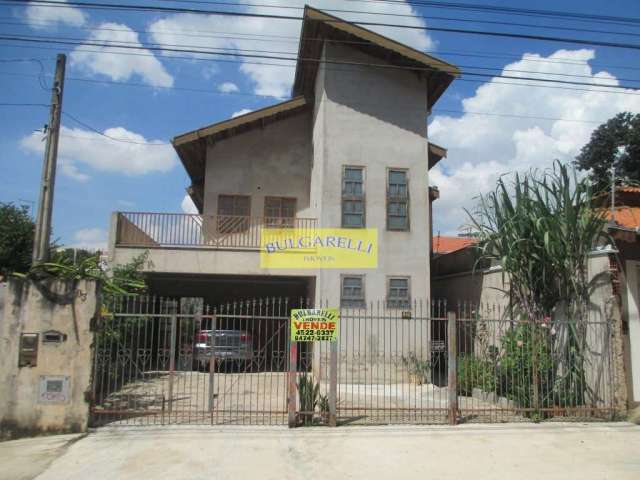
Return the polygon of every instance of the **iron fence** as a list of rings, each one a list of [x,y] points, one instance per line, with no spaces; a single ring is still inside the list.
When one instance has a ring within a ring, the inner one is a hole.
[[[289,351],[288,322],[290,309],[305,306],[307,301],[271,298],[227,303],[212,308],[202,304],[152,296],[130,296],[116,299],[101,318],[96,335],[91,413],[93,424],[285,424],[287,412],[287,373],[289,369]],[[302,349],[294,367],[302,371],[309,368],[307,349]]]
[[[341,308],[337,342],[290,342],[290,310],[314,305],[307,300],[265,299],[232,302],[209,308],[200,300],[138,296],[116,298],[98,324],[95,341],[92,413],[93,424],[288,424],[428,424],[474,422],[512,422],[566,419],[612,419],[616,415],[614,366],[612,359],[612,324],[589,313],[584,319],[551,318],[536,322],[513,317],[508,311],[482,306],[451,306],[443,302],[416,301],[403,309],[390,309],[385,301],[371,303],[362,308]]]

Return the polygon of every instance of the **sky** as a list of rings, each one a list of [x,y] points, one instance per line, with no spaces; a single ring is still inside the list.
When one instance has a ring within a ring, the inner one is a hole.
[[[0,104],[39,104],[35,106],[0,105],[0,201],[35,207],[38,200],[50,90],[57,52],[68,56],[52,236],[63,245],[96,249],[106,246],[110,215],[112,211],[191,212],[196,210],[184,190],[191,183],[169,142],[173,136],[287,99],[293,82],[294,62],[233,56],[242,50],[296,54],[301,21],[243,17],[51,7],[27,3],[0,6],[0,35],[41,37],[42,44],[0,40]],[[460,66],[463,71],[526,77],[568,80],[597,86],[569,85],[466,75],[454,82],[437,103],[428,119],[430,140],[448,149],[448,156],[430,172],[429,181],[440,188],[440,198],[434,204],[434,233],[456,235],[469,224],[465,209],[473,209],[478,195],[492,190],[499,175],[534,168],[548,168],[555,159],[570,163],[598,125],[621,111],[640,112],[640,92],[606,87],[614,84],[640,88],[639,49],[472,35],[429,30],[433,28],[456,28],[523,33],[640,45],[640,29],[621,24],[476,12],[429,7],[399,0],[392,2],[364,0],[306,0],[316,8],[365,11],[370,14],[333,12],[348,20],[426,26],[426,30],[367,27]],[[484,4],[640,18],[640,3],[636,0],[494,1]],[[301,10],[240,5],[233,7],[194,2],[124,0],[114,3],[196,8],[300,16]],[[46,40],[64,36],[75,42],[110,42],[147,48],[138,50],[56,44]],[[179,49],[219,48],[233,55],[219,56],[161,51],[156,47]],[[306,2],[299,0],[268,0],[243,3],[300,7]],[[509,22],[505,26],[480,22]]]

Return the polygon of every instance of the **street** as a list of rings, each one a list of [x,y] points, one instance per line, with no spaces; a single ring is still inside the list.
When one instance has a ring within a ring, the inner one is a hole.
[[[414,427],[362,427],[354,426],[331,429],[324,427],[291,430],[279,427],[217,427],[195,426],[155,427],[104,427],[85,436],[72,435],[29,439],[0,443],[0,479],[76,480],[127,479],[280,479],[394,479],[413,478],[494,480],[499,479],[637,479],[640,475],[640,427],[625,423],[580,424],[576,423],[547,423],[543,424],[515,424]]]

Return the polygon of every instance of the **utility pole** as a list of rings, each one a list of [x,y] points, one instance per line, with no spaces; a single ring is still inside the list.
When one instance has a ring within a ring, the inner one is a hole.
[[[36,222],[33,250],[33,264],[49,261],[51,225],[58,148],[59,134],[61,122],[62,105],[66,59],[66,54],[57,54],[56,69],[52,91],[50,117],[47,129],[47,135],[38,208]]]

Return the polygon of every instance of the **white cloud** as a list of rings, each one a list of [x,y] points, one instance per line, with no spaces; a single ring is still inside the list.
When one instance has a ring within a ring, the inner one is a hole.
[[[122,127],[115,127],[107,129],[102,133],[111,137],[133,143],[128,143],[112,140],[92,131],[62,126],[60,135],[59,154],[62,173],[80,181],[86,181],[89,177],[87,172],[79,170],[79,165],[88,166],[97,171],[119,173],[132,176],[158,172],[166,172],[172,169],[177,163],[175,154],[171,146],[158,140],[147,140],[142,135],[129,131]],[[35,132],[21,139],[21,146],[25,149],[34,153],[43,154],[45,146],[40,133]]]
[[[184,213],[191,214],[197,214],[199,213],[197,208],[189,195],[185,195],[181,203],[181,208]]]
[[[223,83],[218,85],[217,88],[219,92],[225,93],[229,93],[238,92],[239,90],[238,86],[235,84],[231,82],[225,82]]]
[[[429,139],[448,149],[448,157],[431,171],[430,183],[440,188],[440,197],[434,204],[434,232],[453,233],[469,221],[462,207],[470,208],[474,206],[477,195],[492,190],[499,175],[510,172],[549,167],[555,159],[571,163],[597,126],[621,111],[640,112],[640,96],[619,94],[620,90],[603,87],[578,86],[566,89],[539,88],[499,84],[503,82],[532,84],[536,81],[494,79],[479,87],[473,96],[462,100],[464,114],[457,118],[436,114],[429,126]],[[582,75],[586,77],[556,77],[603,85],[618,85],[617,79],[607,72],[594,72],[589,63],[595,56],[593,49],[560,50],[547,57],[535,54],[525,54],[522,59],[505,67],[503,72],[513,76],[521,76],[555,78],[548,73]],[[546,117],[579,120],[584,123],[501,116],[475,115],[471,112]],[[523,73],[516,70],[533,72]]]
[[[174,83],[173,77],[168,73],[160,61],[148,49],[136,50],[140,55],[121,55],[116,52],[132,53],[130,48],[108,47],[103,47],[88,45],[91,51],[87,51],[81,46],[77,47],[71,54],[71,66],[77,67],[95,75],[100,74],[105,75],[116,81],[125,81],[136,75],[144,82],[152,86],[161,87],[171,87]],[[107,30],[93,30],[86,42],[93,42],[142,47],[138,37],[138,34],[125,25],[114,23],[102,23],[99,28]]]
[[[99,228],[87,228],[85,229],[80,229],[73,234],[72,241],[70,247],[77,248],[81,248],[91,250],[106,250],[108,234],[106,230]]]
[[[58,162],[60,169],[61,173],[70,178],[82,183],[86,182],[90,179],[89,175],[78,170],[78,168],[71,162],[67,160],[61,158]]]
[[[244,115],[253,111],[253,110],[245,108],[235,112],[232,114],[231,118],[235,118],[239,116]]]
[[[58,23],[76,27],[85,25],[87,19],[87,15],[79,9],[69,6],[64,7],[60,6],[49,6],[30,3],[25,10],[25,17],[30,26],[35,29],[45,29],[54,24]],[[57,0],[61,3],[66,3],[67,0]]]
[[[185,37],[171,32],[190,31],[234,33],[234,38],[221,35],[217,38],[205,37],[189,37],[189,44],[200,49],[225,48],[251,50],[265,50],[263,35],[273,35],[283,37],[280,41],[269,37],[269,49],[294,56],[298,53],[298,39],[301,27],[301,21],[263,18],[210,16],[190,14],[177,14],[153,22],[148,29],[153,32],[152,37],[155,43],[167,45],[186,44]],[[254,94],[283,98],[289,95],[293,79],[294,70],[291,61],[266,60],[262,63],[288,65],[288,67],[280,67],[272,65],[257,65],[260,59],[248,59],[240,66],[240,70],[254,84]],[[423,50],[434,48],[434,42],[423,29],[403,29],[372,26],[366,27],[418,49]],[[406,15],[417,15],[408,2],[401,1],[396,3],[369,3],[366,7],[367,11],[373,13],[388,13]],[[290,0],[286,5],[302,7],[307,3],[319,9],[344,9],[344,0]],[[255,13],[265,13],[290,16],[294,12],[302,12],[288,9],[249,7],[245,11]],[[380,21],[379,17],[365,14],[337,13],[342,18],[352,21]],[[424,21],[416,17],[399,17],[405,25],[424,26]]]

